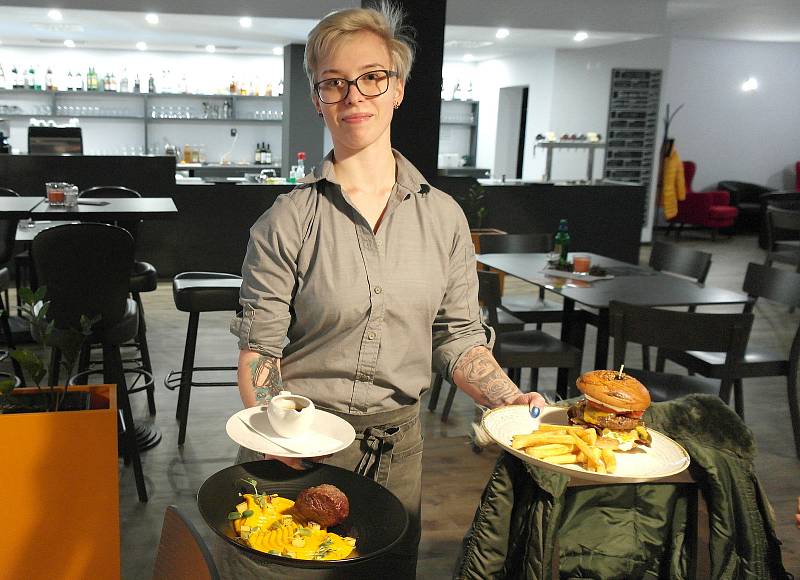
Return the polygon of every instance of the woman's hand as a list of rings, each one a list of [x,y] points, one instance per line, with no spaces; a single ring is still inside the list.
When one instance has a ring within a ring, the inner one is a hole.
[[[307,458],[281,457],[264,454],[264,459],[269,460],[275,460],[285,464],[293,469],[300,471],[312,468],[318,463],[322,463],[332,455],[327,455],[315,457]]]
[[[511,400],[508,404],[513,405],[520,405],[527,404],[530,410],[531,415],[534,419],[538,417],[546,403],[545,399],[538,392],[529,392],[527,393],[520,393],[516,398]]]

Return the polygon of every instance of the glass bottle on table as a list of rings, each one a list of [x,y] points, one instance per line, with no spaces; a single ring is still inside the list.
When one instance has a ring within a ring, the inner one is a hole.
[[[568,256],[570,241],[570,235],[568,229],[568,223],[566,219],[561,219],[559,225],[558,230],[554,238],[554,247],[553,252],[554,256],[557,256],[559,268],[568,265]]]

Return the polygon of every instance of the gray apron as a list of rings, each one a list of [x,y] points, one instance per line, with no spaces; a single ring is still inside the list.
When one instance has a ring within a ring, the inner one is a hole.
[[[353,415],[319,407],[347,420],[356,430],[356,440],[346,449],[325,460],[326,464],[342,467],[374,480],[392,491],[404,505],[409,515],[409,526],[405,535],[391,552],[372,561],[336,570],[307,570],[289,567],[253,558],[215,536],[212,550],[223,579],[275,578],[308,579],[352,579],[411,580],[416,577],[417,554],[421,531],[420,518],[423,438],[419,416],[419,403],[395,410],[366,415]],[[237,457],[236,463],[262,460],[264,455],[241,447]]]

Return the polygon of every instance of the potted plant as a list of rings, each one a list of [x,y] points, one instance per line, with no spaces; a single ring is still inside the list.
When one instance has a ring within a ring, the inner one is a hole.
[[[485,191],[482,185],[476,181],[469,188],[466,193],[454,196],[464,212],[469,225],[476,254],[480,254],[480,237],[484,235],[501,235],[507,233],[503,231],[495,228],[483,228],[483,222],[487,213],[487,209],[485,203]]]
[[[0,402],[0,477],[3,482],[6,516],[15,525],[0,530],[0,560],[3,564],[3,575],[12,578],[52,577],[57,578],[97,576],[118,579],[120,571],[118,463],[116,389],[115,385],[70,386],[42,385],[46,374],[46,366],[36,351],[19,349],[10,353],[20,363],[26,376],[35,386],[14,389],[14,381],[3,381]],[[46,317],[49,304],[44,299],[46,289],[40,288],[36,293],[21,288],[22,314],[31,325],[31,334],[43,350],[51,345],[56,332],[62,355],[62,366],[69,376],[94,321],[82,317],[80,329],[56,330]],[[85,402],[75,406],[70,400],[74,394]],[[44,546],[48,557],[41,557]]]

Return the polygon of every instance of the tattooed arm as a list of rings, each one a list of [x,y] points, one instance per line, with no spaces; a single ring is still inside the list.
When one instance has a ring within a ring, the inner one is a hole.
[[[519,389],[509,378],[498,364],[490,350],[482,346],[472,348],[460,358],[453,372],[453,380],[457,386],[465,392],[479,404],[492,408],[512,404],[527,404],[541,409],[545,403],[544,399],[537,393],[522,393]]]
[[[237,379],[241,398],[247,408],[266,403],[283,389],[280,371],[280,359],[248,350],[240,350]]]

